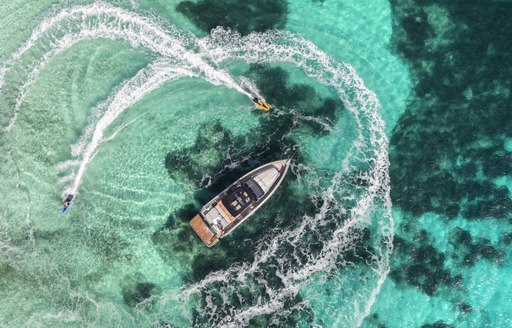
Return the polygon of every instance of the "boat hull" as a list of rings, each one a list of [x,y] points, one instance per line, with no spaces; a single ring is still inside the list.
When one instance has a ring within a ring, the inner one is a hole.
[[[207,203],[203,207],[200,212],[189,223],[206,246],[211,247],[217,243],[221,239],[228,235],[245,221],[253,214],[272,196],[283,180],[289,168],[291,160],[287,159],[269,163],[261,166],[244,175]]]

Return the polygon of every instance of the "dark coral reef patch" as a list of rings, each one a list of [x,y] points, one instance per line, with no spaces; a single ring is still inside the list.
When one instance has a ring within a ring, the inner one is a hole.
[[[491,241],[485,238],[480,238],[474,241],[472,235],[467,231],[460,228],[457,228],[452,231],[450,239],[456,250],[457,250],[453,257],[465,266],[472,266],[479,260],[484,259],[493,263],[501,263],[505,256],[505,251],[497,249],[491,245]]]
[[[467,6],[461,1],[408,0],[404,1],[390,0],[394,20],[391,48],[409,65],[414,89],[405,112],[394,128],[390,142],[390,164],[391,194],[393,205],[401,209],[405,216],[394,242],[395,247],[390,278],[399,284],[414,286],[428,295],[449,298],[461,321],[476,310],[464,295],[467,291],[462,276],[480,260],[492,265],[502,265],[506,255],[506,250],[512,242],[512,234],[504,231],[498,240],[476,236],[461,228],[453,228],[454,220],[483,222],[466,222],[460,226],[473,228],[495,223],[482,221],[492,219],[512,224],[512,193],[497,180],[512,173],[512,92],[512,81],[509,77],[512,73],[512,40],[509,32],[512,28],[512,7],[509,3],[497,1]],[[423,214],[434,213],[443,218],[436,227],[441,235],[448,233],[449,251],[436,248],[435,235],[420,230],[422,226],[420,220],[429,220],[432,216]],[[426,321],[421,327],[453,327],[452,318]]]
[[[424,324],[420,327],[422,328],[455,328],[455,326],[448,324],[447,324],[441,320],[433,323],[430,323]]]
[[[508,221],[512,219],[512,200],[507,189],[495,186],[494,179],[509,174],[512,168],[512,152],[505,144],[512,135],[512,82],[509,77],[512,73],[512,40],[509,32],[512,28],[512,6],[504,2],[492,2],[476,9],[472,6],[463,6],[461,1],[434,1],[420,0],[403,2],[392,0],[392,5],[395,21],[393,40],[393,49],[409,63],[413,76],[415,96],[393,132],[390,151],[392,195],[394,205],[415,215],[433,212],[452,218],[460,214],[467,219],[482,219],[492,217]],[[440,12],[444,12],[453,23],[452,27],[440,31],[435,22]]]
[[[392,269],[389,276],[396,282],[408,284],[417,287],[425,293],[430,296],[436,295],[439,288],[443,286],[451,287],[455,287],[461,284],[461,276],[452,274],[447,268],[445,263],[446,259],[445,255],[433,246],[429,240],[431,237],[424,229],[414,236],[413,242],[410,242],[398,236],[395,236],[394,245],[397,255],[392,262]]]
[[[126,276],[122,286],[122,294],[124,302],[129,306],[134,307],[138,304],[151,298],[151,296],[158,294],[160,291],[156,284],[146,281],[145,281],[141,274],[139,274]]]
[[[235,30],[244,35],[254,32],[262,32],[266,30],[285,27],[288,8],[287,1],[279,0],[262,0],[250,1],[224,0],[202,0],[197,2],[187,1],[183,1],[178,4],[176,8],[178,12],[182,13],[199,28],[206,32],[210,32],[214,27],[221,26]]]

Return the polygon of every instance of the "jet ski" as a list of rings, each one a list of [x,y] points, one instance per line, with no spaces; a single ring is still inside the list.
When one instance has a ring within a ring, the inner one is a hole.
[[[256,106],[257,107],[265,111],[267,111],[271,108],[270,107],[262,98],[258,98],[256,97],[252,99],[252,101]]]
[[[70,194],[66,196],[66,197],[63,201],[63,206],[61,210],[62,213],[66,213],[70,208],[72,204],[74,197],[72,194]]]

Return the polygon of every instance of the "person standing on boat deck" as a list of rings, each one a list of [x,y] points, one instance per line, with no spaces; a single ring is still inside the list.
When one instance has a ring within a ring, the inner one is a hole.
[[[223,226],[220,219],[218,218],[216,218],[214,222],[218,229],[222,231],[224,227]]]

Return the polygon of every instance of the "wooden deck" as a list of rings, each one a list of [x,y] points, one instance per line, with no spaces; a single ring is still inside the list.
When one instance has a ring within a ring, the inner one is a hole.
[[[199,214],[197,214],[190,222],[190,224],[196,233],[205,244],[209,247],[213,246],[214,245],[218,242],[218,239],[212,232],[208,227]]]
[[[217,204],[222,210],[229,219],[232,222],[236,220],[229,212],[225,206],[224,205],[222,201],[219,201]]]

